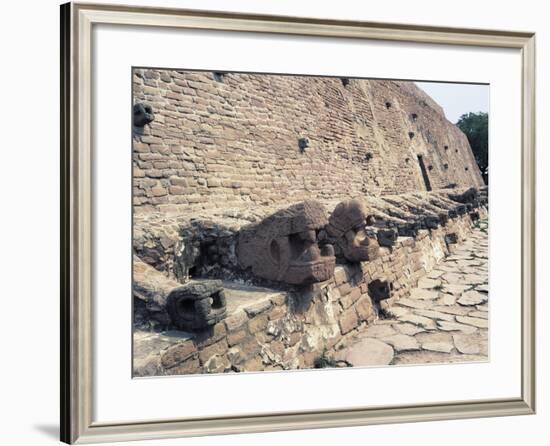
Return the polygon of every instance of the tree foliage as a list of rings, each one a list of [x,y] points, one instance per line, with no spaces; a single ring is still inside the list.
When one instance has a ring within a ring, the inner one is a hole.
[[[456,125],[466,134],[476,160],[486,184],[488,181],[488,113],[478,112],[480,113],[470,113],[461,115]]]

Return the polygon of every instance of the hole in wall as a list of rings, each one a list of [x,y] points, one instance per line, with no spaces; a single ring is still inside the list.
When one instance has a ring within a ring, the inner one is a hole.
[[[445,167],[443,168],[447,170],[449,167],[449,166],[446,162],[443,167]]]
[[[220,309],[224,306],[222,297],[221,292],[218,292],[213,295],[212,296],[213,300],[211,306],[212,309]]]
[[[423,156],[421,155],[417,155],[418,161],[421,171],[425,186],[427,191],[431,191],[432,189],[431,185],[426,168],[424,163]]]
[[[412,121],[415,122],[417,121],[418,117],[419,116],[415,113],[412,113],[411,116]]]
[[[348,86],[350,82],[350,79],[348,78],[341,78],[341,81],[344,87]]]
[[[213,78],[218,82],[223,82],[224,80],[224,76],[227,74],[224,72],[213,72]]]
[[[389,109],[390,109],[392,105],[391,102],[387,101],[385,103],[386,108]]]
[[[415,133],[413,132],[409,132],[408,135],[410,139],[413,139],[415,135]]]
[[[308,146],[309,148],[309,143],[310,143],[308,138],[303,137],[298,139],[298,145],[301,152],[303,153]]]
[[[448,145],[444,145],[444,150],[448,150],[449,148],[449,146]]]

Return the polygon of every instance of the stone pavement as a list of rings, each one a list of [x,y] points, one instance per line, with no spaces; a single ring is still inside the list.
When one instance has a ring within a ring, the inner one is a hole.
[[[487,221],[480,221],[468,239],[459,245],[454,245],[453,253],[436,266],[431,272],[421,279],[408,297],[401,298],[392,308],[387,318],[378,320],[364,331],[357,335],[352,345],[338,352],[334,359],[355,366],[379,366],[384,365],[467,362],[488,360],[488,248]]]

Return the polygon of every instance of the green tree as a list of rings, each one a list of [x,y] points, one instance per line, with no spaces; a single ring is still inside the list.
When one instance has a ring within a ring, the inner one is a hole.
[[[465,134],[467,137],[478,165],[482,174],[484,180],[487,185],[488,181],[488,113],[478,112],[480,113],[472,113],[470,112],[461,116],[456,124]]]

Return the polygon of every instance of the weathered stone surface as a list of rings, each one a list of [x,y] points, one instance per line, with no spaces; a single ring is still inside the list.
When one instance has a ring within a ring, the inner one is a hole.
[[[418,288],[427,289],[433,289],[441,286],[441,280],[433,279],[425,277],[419,280],[417,286]]]
[[[198,358],[193,357],[176,366],[163,371],[167,375],[179,375],[194,374],[202,372],[201,371],[200,363]]]
[[[435,268],[427,274],[426,277],[432,279],[436,279],[442,276],[442,275],[446,272],[437,268]]]
[[[467,307],[463,307],[458,305],[448,306],[442,306],[438,305],[433,307],[433,310],[438,312],[450,314],[455,315],[467,315],[471,310],[471,308]]]
[[[134,358],[133,365],[133,377],[142,377],[151,376],[162,375],[164,369],[157,354],[151,354],[147,356],[141,356]]]
[[[405,307],[399,306],[395,305],[397,306],[393,306],[386,311],[386,314],[389,315],[394,318],[398,318],[400,317],[411,313],[411,309]]]
[[[237,255],[242,268],[251,268],[255,275],[269,280],[284,282],[297,285],[304,285],[327,280],[333,275],[335,266],[334,250],[330,244],[319,247],[316,232],[327,224],[327,219],[323,205],[316,201],[306,201],[281,210],[266,218],[259,223],[240,231],[237,248]]]
[[[456,296],[460,296],[463,292],[469,288],[469,286],[465,284],[450,283],[446,283],[442,285],[442,290],[440,290],[444,293],[447,293]]]
[[[431,319],[447,321],[454,321],[455,317],[452,315],[432,310],[426,310],[418,309],[414,311],[415,313],[421,316],[427,317]]]
[[[392,347],[385,343],[375,338],[365,338],[342,352],[338,352],[335,356],[336,359],[344,361],[353,366],[363,367],[368,366],[380,366],[390,364],[394,355],[394,351]]]
[[[464,283],[471,285],[475,285],[482,284],[487,280],[487,276],[486,275],[476,274],[465,274],[464,277]]]
[[[469,334],[475,332],[476,328],[472,326],[454,322],[440,321],[438,321],[437,325],[440,330],[447,331],[458,331]]]
[[[480,318],[465,316],[457,316],[456,318],[458,322],[480,328],[488,328],[488,321],[489,320]]]
[[[268,313],[268,317],[270,321],[275,320],[277,320],[283,317],[287,314],[287,310],[284,306],[279,306],[274,308]]]
[[[342,257],[350,262],[372,261],[379,257],[379,244],[374,234],[370,235],[366,231],[365,227],[367,223],[368,211],[366,204],[356,199],[344,201],[338,204],[333,211],[329,218],[329,222],[326,227],[327,241],[334,245],[337,257]]]
[[[203,349],[199,352],[199,358],[202,364],[206,363],[212,356],[217,355],[222,355],[226,353],[228,349],[228,345],[226,340],[222,340],[218,342],[207,347]]]
[[[411,290],[410,297],[411,299],[428,300],[434,300],[438,298],[440,294],[438,291],[422,289],[420,288],[415,288]]]
[[[425,329],[415,325],[408,323],[397,323],[391,326],[399,332],[406,335],[413,336],[419,333],[426,332],[426,330]]]
[[[427,342],[422,344],[422,349],[430,351],[446,353],[450,353],[453,350],[454,346],[452,343],[444,342]]]
[[[233,364],[241,364],[245,361],[251,358],[260,353],[261,349],[260,345],[256,339],[251,336],[248,340],[242,343],[237,347],[232,347],[228,350],[227,354],[229,361]]]
[[[141,316],[136,315],[134,323],[139,319],[143,318],[152,319],[162,327],[167,328],[172,325],[172,321],[166,307],[166,303],[167,297],[172,290],[180,286],[180,284],[141,260],[137,256],[133,256],[133,283],[132,290],[134,298],[138,299],[138,302],[143,302],[143,309],[147,315]],[[149,328],[147,326],[149,321],[143,321],[144,328]],[[135,308],[140,307],[135,304]]]
[[[231,347],[235,345],[239,344],[248,336],[248,332],[245,330],[240,330],[235,332],[231,333],[227,336],[227,341],[229,346]]]
[[[248,325],[249,331],[254,334],[255,333],[262,330],[266,329],[266,328],[268,324],[268,319],[267,315],[261,315],[253,318],[254,319],[249,320]]]
[[[224,356],[215,355],[206,361],[202,369],[207,373],[222,373],[231,369],[231,364],[228,359]]]
[[[472,335],[454,334],[453,336],[454,344],[456,348],[460,353],[477,355],[478,354],[487,354],[487,341],[481,338],[480,336]]]
[[[434,321],[426,317],[413,314],[407,314],[400,317],[399,316],[399,320],[404,322],[408,322],[414,325],[419,326],[427,330],[435,330],[437,326]]]
[[[356,302],[355,309],[360,320],[363,321],[371,321],[374,317],[374,312],[372,302],[368,296],[363,296]]]
[[[359,335],[362,337],[371,337],[380,338],[392,336],[398,334],[391,325],[375,325],[370,326]]]
[[[396,352],[408,351],[413,350],[420,350],[420,345],[414,337],[403,334],[397,334],[392,336],[382,338],[381,340],[388,344],[392,346]]]
[[[442,293],[441,296],[436,302],[437,305],[451,306],[455,305],[458,298],[457,296],[449,294]]]
[[[193,341],[189,340],[190,341],[185,341],[175,345],[166,350],[166,352],[161,356],[161,360],[162,366],[166,368],[170,368],[175,366],[184,361],[193,355],[197,353],[197,349]]]
[[[346,270],[341,266],[337,266],[335,269],[334,275],[334,279],[336,283],[337,286],[341,285],[347,281],[348,279]]]
[[[245,312],[241,310],[234,313],[227,317],[224,322],[225,322],[228,331],[232,331],[237,330],[243,326],[248,322],[248,317]]]
[[[244,308],[244,310],[248,315],[249,317],[253,317],[257,315],[266,311],[271,308],[272,304],[270,300],[264,300],[248,306]]]
[[[457,301],[461,305],[468,306],[472,306],[484,303],[487,301],[487,296],[483,294],[473,290],[464,292],[461,296]]]
[[[415,300],[407,298],[401,298],[397,303],[402,306],[418,309],[426,309],[431,307],[432,306],[429,302],[421,300]]]

